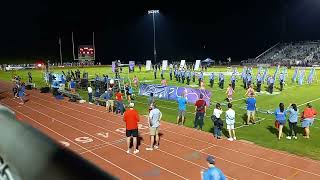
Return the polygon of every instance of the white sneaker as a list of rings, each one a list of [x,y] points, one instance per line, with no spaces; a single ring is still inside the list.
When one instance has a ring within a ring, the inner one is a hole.
[[[148,151],[152,151],[154,149],[149,147],[145,149]]]
[[[297,137],[295,136],[292,137],[295,139],[297,139]]]
[[[154,147],[154,149],[158,149],[159,148],[156,144]]]
[[[127,150],[126,153],[129,154],[130,154],[130,150]]]
[[[286,138],[290,140],[291,140],[291,136],[287,136]]]
[[[138,149],[134,150],[133,154],[134,153],[135,154],[139,153],[139,150]]]
[[[235,140],[236,140],[236,137],[232,138]]]
[[[229,141],[233,141],[233,138],[228,138]]]

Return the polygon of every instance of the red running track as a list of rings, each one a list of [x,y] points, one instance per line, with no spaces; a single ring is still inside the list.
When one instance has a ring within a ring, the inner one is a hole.
[[[125,126],[120,115],[106,112],[104,107],[94,105],[73,103],[63,100],[57,100],[50,94],[42,94],[37,91],[27,91],[29,101],[23,105],[18,105],[19,101],[13,98],[11,93],[7,92],[1,94],[0,103],[10,108],[16,112],[18,119],[28,123],[45,133],[53,139],[63,144],[72,150],[106,171],[121,179],[200,179],[200,171],[207,168],[205,160],[208,154],[215,156],[217,161],[217,165],[225,174],[230,179],[316,179],[320,179],[320,162],[278,151],[265,148],[252,144],[239,141],[230,142],[226,140],[214,140],[210,133],[198,131],[190,128],[178,126],[163,121],[160,128],[161,138],[160,143],[160,148],[154,151],[146,151],[145,149],[149,144],[148,128],[146,125],[146,119],[141,116],[140,129],[141,142],[139,147],[140,151],[137,155],[130,154],[126,154],[126,149],[124,129]],[[7,83],[1,82],[1,89],[10,89]]]

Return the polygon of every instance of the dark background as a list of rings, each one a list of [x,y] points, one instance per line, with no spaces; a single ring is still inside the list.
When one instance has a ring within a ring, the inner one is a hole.
[[[73,31],[76,45],[92,43],[92,32],[95,31],[96,58],[105,64],[117,59],[141,61],[148,59],[153,59],[153,37],[152,16],[146,12],[150,9],[159,9],[161,13],[156,16],[156,31],[158,59],[178,60],[183,59],[190,60],[210,58],[217,60],[224,60],[230,56],[234,62],[255,57],[276,43],[305,40],[320,40],[320,0],[240,0],[233,1],[229,0],[211,1],[127,1],[40,1],[29,1],[1,1],[1,26],[0,31],[2,36],[0,46],[1,50],[0,59],[49,59],[59,61],[59,52],[58,37],[62,37],[62,50],[64,61],[72,61],[72,55],[71,32]]]

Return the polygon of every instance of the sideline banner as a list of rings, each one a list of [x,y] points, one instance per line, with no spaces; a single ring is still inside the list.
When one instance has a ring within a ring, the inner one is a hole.
[[[133,70],[135,66],[135,61],[129,61],[129,66],[130,70]]]
[[[180,68],[183,68],[185,65],[185,60],[181,60],[180,64]]]
[[[185,96],[187,97],[187,101],[188,103],[192,103],[194,104],[199,98],[201,93],[205,97],[203,98],[207,103],[209,107],[210,104],[211,92],[207,90],[189,88],[187,87],[165,86],[153,84],[141,84],[140,87],[139,91],[139,95],[148,96],[152,93],[153,93],[154,97],[167,100],[172,100],[176,101],[179,96],[181,96],[182,92],[185,92]]]
[[[150,71],[151,69],[151,64],[152,66],[151,61],[152,60],[147,60],[146,63],[146,71]]]
[[[168,60],[163,60],[162,63],[162,70],[167,70],[168,62]]]
[[[194,70],[197,71],[199,70],[200,65],[201,61],[200,60],[196,60]]]
[[[116,61],[112,61],[112,71],[114,74],[116,66]]]

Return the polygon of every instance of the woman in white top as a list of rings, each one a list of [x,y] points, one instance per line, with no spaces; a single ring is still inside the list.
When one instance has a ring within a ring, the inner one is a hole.
[[[92,104],[93,99],[92,98],[92,89],[89,85],[87,89],[88,90],[89,102],[89,104]]]
[[[228,103],[228,108],[229,108],[226,112],[226,120],[227,128],[229,133],[229,137],[228,140],[231,141],[236,140],[235,131],[234,125],[235,123],[235,112],[232,108],[232,104],[230,103]],[[233,132],[233,137],[232,135]]]

